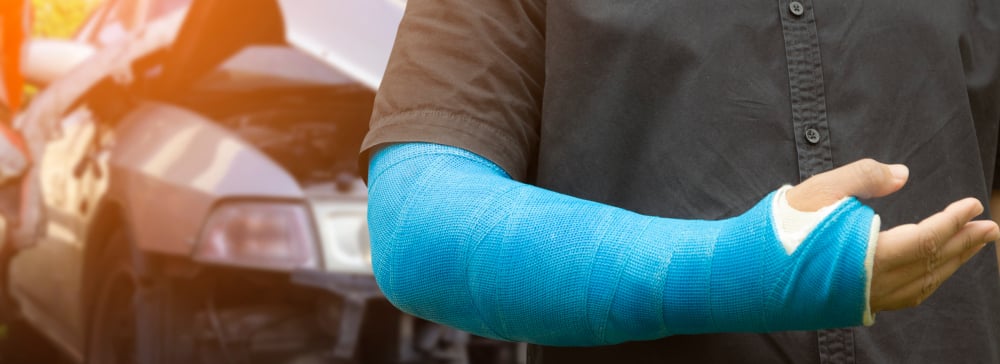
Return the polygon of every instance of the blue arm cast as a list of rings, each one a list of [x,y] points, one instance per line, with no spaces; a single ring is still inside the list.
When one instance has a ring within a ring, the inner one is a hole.
[[[623,209],[575,198],[512,180],[498,166],[477,155],[458,148],[432,144],[410,143],[388,146],[373,157],[370,170],[369,221],[375,278],[388,299],[401,310],[486,337],[561,346],[587,346],[660,338],[670,335],[715,332],[758,332],[843,327],[861,324],[866,302],[866,270],[864,265],[873,210],[850,198],[830,213],[794,251],[787,253],[776,236],[771,207],[773,193],[741,216],[719,221],[685,220],[644,216]]]

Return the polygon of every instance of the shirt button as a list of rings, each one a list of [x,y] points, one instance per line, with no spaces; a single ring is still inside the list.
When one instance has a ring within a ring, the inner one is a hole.
[[[812,144],[817,144],[820,140],[820,134],[816,129],[812,128],[808,128],[805,132],[805,137],[808,142]]]
[[[804,12],[804,7],[801,2],[795,1],[794,1],[789,4],[789,9],[792,14],[796,16],[801,16]]]

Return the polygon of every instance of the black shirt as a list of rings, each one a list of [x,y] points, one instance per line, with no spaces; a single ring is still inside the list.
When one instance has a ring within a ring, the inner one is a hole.
[[[890,197],[867,201],[882,217],[883,229],[917,221],[968,195],[986,202],[994,185],[1000,107],[1000,1],[974,0],[721,1],[559,0],[410,0],[377,100],[364,152],[383,143],[414,141],[433,142],[461,147],[493,160],[516,179],[556,191],[650,215],[677,218],[719,219],[740,214],[775,188],[862,158],[909,165],[912,174],[907,186]],[[803,332],[682,336],[597,348],[531,348],[533,362],[844,362],[1000,362],[1000,285],[993,245],[977,254],[919,308],[879,314],[873,327]]]

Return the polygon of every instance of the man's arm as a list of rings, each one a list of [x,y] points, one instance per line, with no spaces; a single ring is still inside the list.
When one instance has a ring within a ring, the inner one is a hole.
[[[983,210],[976,199],[963,199],[919,224],[904,225],[879,234],[872,272],[869,238],[872,212],[852,198],[841,204],[798,245],[787,252],[775,238],[770,196],[742,216],[720,221],[678,220],[644,216],[609,206],[566,196],[511,180],[496,164],[460,148],[426,144],[405,144],[385,148],[374,156],[370,170],[369,215],[375,276],[388,299],[406,312],[491,337],[556,345],[597,345],[656,338],[672,334],[716,332],[755,332],[860,325],[870,277],[871,312],[917,305],[987,241],[1000,235],[993,221],[967,222]],[[787,191],[789,205],[804,212],[834,203],[849,195],[880,197],[898,190],[906,180],[905,166],[886,166],[868,159],[814,177]]]

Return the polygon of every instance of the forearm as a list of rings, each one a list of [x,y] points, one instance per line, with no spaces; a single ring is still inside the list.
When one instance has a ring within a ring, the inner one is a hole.
[[[424,145],[404,145],[387,148],[374,157],[371,170],[369,223],[372,228],[373,260],[377,282],[392,302],[405,311],[485,336],[555,345],[596,345],[656,338],[674,334],[731,331],[765,331],[858,325],[867,302],[864,262],[873,212],[852,199],[838,208],[793,253],[786,252],[774,235],[769,198],[742,216],[722,221],[702,221],[656,218],[559,194],[510,180],[498,167],[471,153],[448,147]]]

